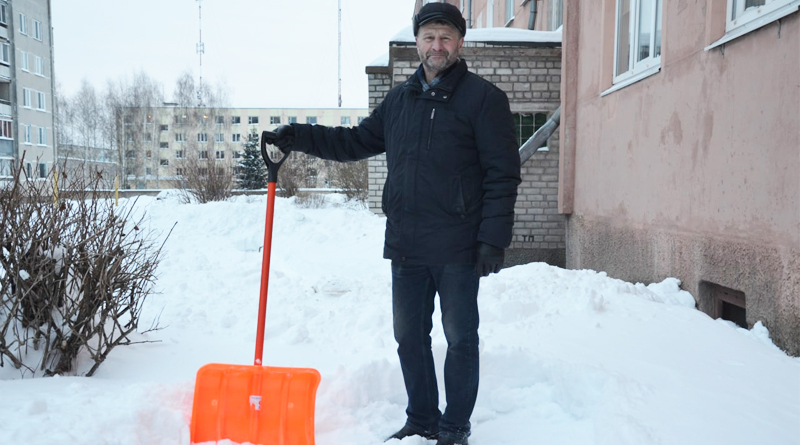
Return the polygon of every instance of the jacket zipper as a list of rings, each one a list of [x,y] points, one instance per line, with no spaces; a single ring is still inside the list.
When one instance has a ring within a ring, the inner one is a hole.
[[[429,133],[427,148],[427,151],[430,151],[432,138],[433,125],[436,108],[433,108],[431,114],[430,118]]]

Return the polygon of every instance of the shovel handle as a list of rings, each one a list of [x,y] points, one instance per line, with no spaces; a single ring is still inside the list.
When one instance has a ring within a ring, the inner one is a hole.
[[[277,137],[276,132],[267,131],[263,131],[261,137],[261,149],[262,157],[268,169],[268,183],[276,183],[278,171],[283,162],[287,159],[291,152],[284,153],[281,159],[277,161],[271,159],[267,152],[266,147],[267,144],[272,145]]]
[[[288,157],[290,153],[285,153],[282,158],[277,161],[270,159],[266,149],[267,143],[273,144],[277,135],[273,132],[263,131],[261,139],[261,148],[262,156],[268,168],[268,194],[265,227],[263,250],[262,255],[262,268],[259,305],[258,314],[258,321],[254,365],[257,366],[263,366],[263,348],[265,331],[266,311],[272,237],[277,176],[279,168]]]

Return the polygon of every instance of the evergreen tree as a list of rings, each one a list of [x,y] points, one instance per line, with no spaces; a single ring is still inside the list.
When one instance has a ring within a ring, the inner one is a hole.
[[[248,135],[248,140],[243,144],[244,149],[242,158],[239,162],[239,173],[237,176],[237,181],[241,189],[246,189],[250,190],[267,188],[267,170],[263,158],[262,160],[259,144],[259,135],[254,131]]]

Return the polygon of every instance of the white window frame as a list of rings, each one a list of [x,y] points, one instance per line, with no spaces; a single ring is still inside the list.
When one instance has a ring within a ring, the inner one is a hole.
[[[241,134],[235,133],[231,135],[232,137],[231,142],[237,143],[241,142]]]
[[[5,119],[0,119],[0,139],[13,140],[13,121]]]
[[[42,29],[41,22],[37,20],[33,20],[34,28],[34,35],[33,37],[37,40],[42,41]]]
[[[280,125],[281,123],[281,117],[279,116],[270,116],[270,125]]]
[[[29,72],[29,62],[28,53],[24,51],[20,51],[20,64],[21,70],[25,72]]]
[[[32,130],[31,125],[23,125],[24,129],[24,136],[23,143],[28,145],[32,145]]]
[[[9,43],[1,42],[0,45],[0,62],[4,65],[10,65],[10,45]]]
[[[225,158],[225,151],[223,150],[218,150],[216,151],[215,152],[215,159],[220,160]]]
[[[34,73],[39,76],[44,77],[44,60],[42,57],[38,56],[34,56],[35,64],[34,69],[35,69]]]
[[[628,69],[623,72],[617,72],[619,64],[620,20],[620,10],[621,2],[627,0],[616,0],[616,7],[613,72],[613,87],[600,94],[602,96],[639,81],[660,71],[661,63],[660,43],[658,55],[653,55],[656,46],[656,41],[660,27],[659,19],[663,21],[663,15],[659,9],[663,9],[663,0],[630,0],[630,14],[628,26]],[[646,19],[651,21],[653,31],[650,36],[649,48],[649,56],[637,62],[637,51],[639,47],[640,29],[640,13],[642,1],[651,1],[653,6],[650,16]]]
[[[13,177],[14,158],[0,157],[0,178],[9,178]]]
[[[215,136],[215,143],[224,143],[224,134],[222,133],[216,133]]]
[[[20,30],[20,34],[25,35],[27,35],[27,19],[25,15],[26,14],[21,13],[19,14]]]
[[[197,142],[200,143],[207,143],[208,141],[208,134],[206,133],[198,133],[197,136]]]
[[[47,111],[46,106],[46,96],[44,92],[42,92],[36,91],[37,100],[36,109],[40,111]]]
[[[510,23],[514,20],[515,16],[514,12],[515,6],[515,0],[506,0],[506,22],[505,26],[508,27]]]
[[[23,88],[23,107],[26,108],[32,108],[31,91],[31,90],[27,88]]]
[[[47,128],[45,127],[37,127],[37,145],[42,146],[47,146]]]
[[[178,143],[183,143],[186,141],[185,134],[186,133],[175,133],[175,142]]]
[[[800,8],[800,0],[765,0],[765,4],[760,6],[745,9],[746,4],[745,0],[728,0],[727,4],[726,19],[726,32],[723,37],[704,49],[707,51],[780,19],[799,10]]]
[[[351,117],[349,116],[341,116],[340,121],[341,126],[350,126],[351,124]]]
[[[3,4],[0,4],[0,23],[7,25],[8,23],[7,13],[8,9],[7,5]]]

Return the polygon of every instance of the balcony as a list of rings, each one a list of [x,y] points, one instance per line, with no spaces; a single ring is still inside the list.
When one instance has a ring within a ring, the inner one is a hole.
[[[4,155],[7,156],[13,156],[14,152],[13,140],[5,139],[0,139],[0,156]]]

